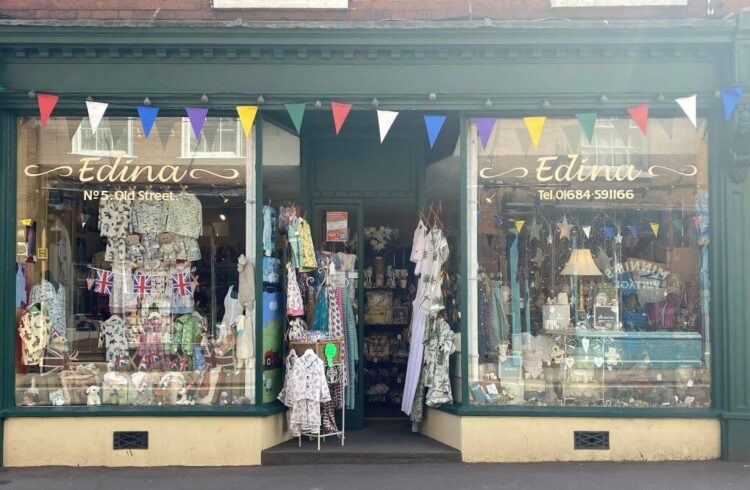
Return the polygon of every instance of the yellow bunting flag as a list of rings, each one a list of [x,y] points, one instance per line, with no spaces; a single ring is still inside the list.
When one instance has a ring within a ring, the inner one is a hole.
[[[654,235],[658,237],[659,227],[660,226],[659,223],[650,223],[651,228],[654,234]]]
[[[528,131],[535,149],[538,149],[539,143],[546,120],[546,117],[524,117],[523,119]]]
[[[242,127],[246,137],[248,137],[252,128],[252,126],[258,110],[258,106],[237,106],[236,109],[240,119]]]
[[[515,226],[518,232],[519,233],[520,233],[525,223],[525,221],[523,220],[516,220],[515,222]]]

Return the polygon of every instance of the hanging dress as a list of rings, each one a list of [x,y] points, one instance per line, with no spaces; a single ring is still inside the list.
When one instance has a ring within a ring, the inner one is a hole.
[[[312,330],[319,331],[328,332],[328,320],[329,322],[327,292],[325,286],[321,286],[317,294],[317,303],[316,303],[314,316],[312,324]]]
[[[301,293],[294,268],[291,262],[287,262],[286,266],[287,270],[287,310],[286,312],[287,316],[302,316],[305,312]]]

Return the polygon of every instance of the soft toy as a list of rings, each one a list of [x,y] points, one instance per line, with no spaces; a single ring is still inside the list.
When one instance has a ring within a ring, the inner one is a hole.
[[[174,242],[174,234],[167,232],[158,234],[158,239],[160,255],[160,259],[166,264],[172,264],[176,262],[177,258],[177,254]]]
[[[61,406],[65,404],[65,399],[64,394],[62,390],[55,390],[49,394],[49,397],[50,401],[53,406]]]
[[[220,394],[219,401],[219,405],[225,406],[224,405],[229,405],[229,393],[226,391],[222,391]]]
[[[140,242],[140,235],[131,234],[126,237],[127,254],[127,258],[135,267],[143,263],[143,248]]]
[[[188,386],[189,387],[184,387],[179,390],[178,393],[180,397],[178,401],[177,400],[177,405],[195,405],[194,394],[194,390],[192,390],[192,387]]]
[[[84,391],[87,395],[87,406],[97,406],[101,405],[101,400],[99,394],[100,390],[99,386],[95,385],[91,385]]]

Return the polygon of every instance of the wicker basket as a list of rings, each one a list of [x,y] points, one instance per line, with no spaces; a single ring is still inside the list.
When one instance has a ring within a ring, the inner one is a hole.
[[[331,339],[314,342],[290,342],[290,349],[295,351],[298,356],[302,356],[308,349],[312,349],[321,360],[326,361],[325,350],[326,346],[330,343],[336,344],[337,349],[336,354],[333,358],[333,363],[340,363],[342,358],[342,354],[343,338],[337,338],[335,339]]]

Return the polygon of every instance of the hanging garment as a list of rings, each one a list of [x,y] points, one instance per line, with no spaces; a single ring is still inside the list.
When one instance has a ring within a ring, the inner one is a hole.
[[[285,362],[285,377],[284,384],[277,397],[285,406],[291,408],[293,405],[291,398],[288,393],[294,393],[293,384],[294,379],[292,373],[295,363],[298,358],[295,350],[291,350],[287,356]]]
[[[427,236],[427,241],[425,257],[423,261],[422,270],[420,281],[424,282],[423,294],[424,296],[420,307],[428,314],[434,314],[443,309],[444,309],[442,290],[442,268],[449,256],[449,249],[447,241],[441,229],[437,228],[433,228]]]
[[[299,235],[299,244],[301,256],[300,271],[311,271],[317,269],[318,265],[316,260],[315,251],[309,224],[302,218],[298,218],[297,223],[297,227]]]
[[[21,344],[22,364],[29,366],[39,366],[49,342],[51,325],[51,320],[46,309],[40,304],[31,304],[21,318],[19,323],[18,332],[22,345]]]
[[[341,289],[328,286],[326,291],[328,312],[328,331],[332,338],[343,338],[344,335],[341,310],[342,308],[342,301],[340,304],[337,298],[341,297]]]
[[[265,255],[269,257],[272,255],[274,248],[275,231],[276,213],[275,209],[270,206],[264,205],[262,209],[263,222],[262,237],[262,246]]]
[[[22,308],[23,306],[28,304],[28,300],[26,286],[26,272],[27,268],[26,264],[16,264],[16,269],[17,269],[15,281],[15,299],[15,308]]]
[[[167,217],[166,230],[174,235],[174,246],[178,260],[195,261],[202,259],[197,239],[201,236],[203,229],[203,215],[201,202],[195,195],[185,192],[181,192],[173,196],[167,207]]]
[[[50,323],[50,335],[55,334],[62,337],[66,337],[66,316],[65,312],[66,298],[66,290],[60,283],[56,289],[52,282],[43,279],[40,283],[32,287],[29,300],[30,305],[38,303],[48,312]]]
[[[237,369],[241,368],[245,365],[251,365],[252,361],[255,357],[254,326],[254,311],[248,311],[246,315],[240,315],[236,324],[236,346],[235,355]]]
[[[109,297],[109,304],[110,312],[114,314],[123,314],[129,312],[136,312],[138,303],[137,297],[133,290],[133,284],[131,268],[124,263],[115,263],[112,270],[113,276],[113,285],[112,292]]]
[[[335,418],[335,409],[342,407],[341,401],[342,403],[341,384],[337,382],[327,384],[331,395],[331,401],[323,402],[321,404],[321,433],[328,434],[338,432],[338,429]]]
[[[239,256],[237,269],[239,274],[238,299],[241,310],[247,308],[253,308],[255,303],[255,267],[244,254]]]
[[[167,221],[167,210],[164,201],[138,199],[134,202],[131,209],[131,218],[132,232],[140,234],[157,234],[166,231]]]
[[[449,371],[449,362],[450,356],[455,350],[454,338],[455,334],[443,318],[437,318],[434,323],[425,348],[424,361],[425,375],[424,384],[428,389],[426,400],[427,406],[434,407],[453,402]]]
[[[354,410],[356,401],[356,366],[359,359],[357,332],[357,327],[354,313],[352,297],[353,293],[347,289],[344,293],[343,298],[345,341],[345,361],[347,368],[347,377],[348,377],[346,389],[346,407]]]
[[[290,422],[290,428],[293,436],[298,436],[303,433],[312,434],[319,434],[321,425],[321,403],[331,401],[331,396],[326,379],[323,361],[309,348],[305,353],[294,362],[290,378],[291,382],[286,391],[285,396],[286,403],[292,407]]]
[[[128,354],[128,343],[125,330],[125,323],[121,317],[113,314],[110,318],[100,324],[100,331],[98,345],[99,349],[106,348],[106,357],[107,363],[111,363],[115,367],[119,356]]]
[[[502,281],[494,280],[488,281],[489,291],[489,323],[488,327],[489,341],[489,348],[495,351],[507,332],[507,320],[503,309],[502,286]]]
[[[291,256],[292,260],[292,264],[295,269],[300,269],[302,262],[302,253],[300,244],[301,240],[298,224],[298,218],[294,217],[290,219],[288,227],[288,241],[292,251]]]
[[[296,274],[291,262],[287,262],[286,266],[287,270],[287,310],[286,314],[289,316],[300,316],[304,315],[304,307],[300,289],[297,280]]]
[[[194,300],[195,288],[194,286],[189,289],[188,294],[181,296],[178,294],[174,294],[174,290],[170,290],[171,294],[171,312],[174,314],[188,314],[194,312]],[[191,269],[189,263],[180,263],[170,268],[170,276],[174,274],[183,274],[187,272],[191,281],[195,280],[190,272]]]
[[[328,303],[326,287],[322,286],[318,289],[317,300],[311,329],[313,330],[327,332],[329,331],[329,327],[328,323],[329,319],[328,310]]]
[[[221,324],[222,324],[226,330],[236,323],[241,313],[241,309],[239,303],[238,298],[233,298],[232,294],[234,290],[234,285],[230,286],[224,299],[224,313]]]
[[[412,250],[409,260],[415,264],[415,275],[419,276],[421,272],[421,268],[424,257],[427,228],[421,219],[420,219],[414,233],[413,238]]]

